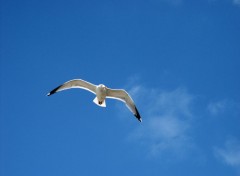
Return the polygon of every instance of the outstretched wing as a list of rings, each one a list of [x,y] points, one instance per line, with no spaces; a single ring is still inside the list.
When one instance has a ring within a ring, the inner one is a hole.
[[[141,123],[142,120],[141,117],[134,103],[134,102],[130,96],[125,90],[119,89],[111,89],[107,88],[107,98],[110,98],[119,100],[125,103],[126,103],[126,105],[129,109]]]
[[[95,94],[96,94],[96,86],[93,84],[83,80],[79,79],[73,79],[75,80],[71,80],[57,87],[48,93],[47,96],[49,96],[57,92],[68,89],[75,88],[79,88],[87,90]]]

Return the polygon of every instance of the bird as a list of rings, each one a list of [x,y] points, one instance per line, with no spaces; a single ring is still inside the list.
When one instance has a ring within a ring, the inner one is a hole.
[[[125,103],[128,108],[134,115],[138,120],[140,122],[142,122],[142,119],[135,104],[133,100],[126,90],[122,89],[112,89],[107,87],[103,84],[95,85],[91,83],[81,79],[73,79],[64,83],[52,90],[46,95],[49,96],[50,96],[58,92],[69,89],[74,88],[78,88],[87,90],[96,95],[96,96],[93,101],[95,104],[101,107],[106,107],[106,103],[105,99],[107,98],[119,100]]]

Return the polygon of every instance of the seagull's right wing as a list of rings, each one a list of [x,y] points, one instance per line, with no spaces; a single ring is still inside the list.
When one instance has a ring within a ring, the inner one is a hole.
[[[75,80],[71,80],[59,86],[48,93],[47,96],[49,96],[57,92],[68,89],[75,88],[79,88],[87,90],[95,94],[96,94],[96,87],[95,85],[83,80],[79,79],[73,79]]]
[[[121,89],[109,89],[108,87],[107,92],[107,98],[110,98],[119,100],[125,103],[126,105],[129,109],[140,122],[142,122],[141,116],[140,115],[134,103],[134,102],[130,96],[125,90]]]

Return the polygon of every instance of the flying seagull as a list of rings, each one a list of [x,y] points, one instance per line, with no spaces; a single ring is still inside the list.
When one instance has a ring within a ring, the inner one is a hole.
[[[49,96],[57,92],[68,89],[75,88],[79,88],[87,90],[93,93],[94,94],[96,94],[96,98],[92,101],[96,104],[102,107],[106,107],[106,104],[105,99],[108,98],[116,99],[121,101],[124,102],[129,109],[140,122],[142,122],[141,116],[140,115],[134,103],[134,102],[130,96],[125,90],[121,89],[111,89],[102,84],[98,85],[95,85],[86,81],[79,79],[74,79],[69,81],[68,81],[57,87],[48,93],[47,96]]]

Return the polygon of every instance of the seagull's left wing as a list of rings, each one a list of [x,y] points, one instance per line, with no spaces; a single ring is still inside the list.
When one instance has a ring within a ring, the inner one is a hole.
[[[124,102],[129,109],[135,116],[141,123],[142,121],[141,117],[140,115],[134,103],[134,102],[130,96],[125,90],[119,89],[111,89],[107,88],[107,98],[110,98],[119,100]]]
[[[96,86],[93,84],[83,80],[79,79],[74,79],[69,81],[68,81],[54,89],[47,94],[47,96],[49,96],[57,92],[68,89],[75,88],[79,88],[87,90],[95,94],[96,94]]]

